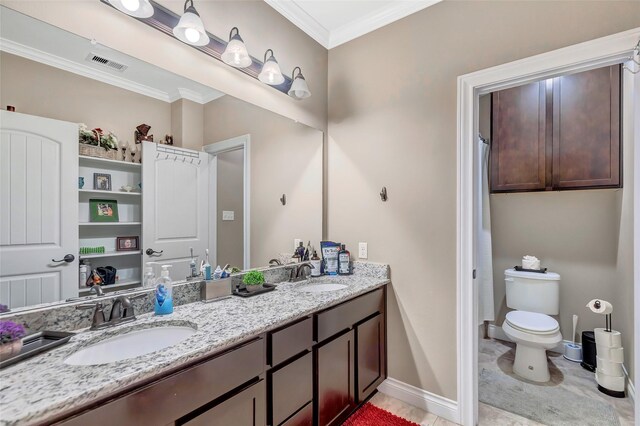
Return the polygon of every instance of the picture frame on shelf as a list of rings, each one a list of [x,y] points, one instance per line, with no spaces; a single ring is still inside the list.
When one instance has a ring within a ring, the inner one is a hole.
[[[94,190],[112,191],[111,174],[99,173],[93,173],[93,184]]]
[[[90,222],[119,222],[118,205],[116,200],[94,199],[89,199],[90,215]]]
[[[139,236],[126,236],[124,237],[116,237],[116,251],[135,251],[140,250],[139,241]]]

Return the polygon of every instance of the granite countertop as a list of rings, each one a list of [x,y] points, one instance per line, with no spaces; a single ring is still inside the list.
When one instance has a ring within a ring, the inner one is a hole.
[[[248,298],[235,297],[210,303],[197,302],[175,307],[172,315],[157,317],[152,314],[139,315],[137,321],[105,330],[80,332],[65,345],[0,371],[0,425],[29,424],[43,421],[72,410],[119,391],[126,386],[134,384],[200,358],[223,350],[302,317],[334,305],[389,283],[385,266],[385,275],[360,273],[344,277],[321,277],[298,283],[281,283],[275,291]],[[192,336],[173,346],[156,352],[110,364],[91,366],[71,366],[63,362],[69,355],[86,346],[129,330],[153,327],[163,325],[187,325],[198,329]],[[300,288],[313,282],[326,282],[346,284],[347,288],[333,292],[315,293],[299,291]]]

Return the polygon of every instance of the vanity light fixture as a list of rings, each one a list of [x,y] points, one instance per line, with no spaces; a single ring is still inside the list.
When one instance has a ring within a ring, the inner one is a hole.
[[[258,77],[259,80],[269,85],[276,86],[282,84],[285,80],[284,76],[283,76],[277,61],[274,56],[272,49],[267,49],[264,55],[264,63],[261,71]],[[267,59],[267,55],[270,51],[270,55]]]
[[[295,67],[292,73],[292,83],[288,92],[288,95],[297,100],[305,99],[311,96],[311,93],[309,89],[305,79],[301,72],[301,67]],[[298,75],[295,74],[296,69],[298,70]]]
[[[128,15],[138,18],[146,18],[151,17],[154,13],[154,9],[148,0],[108,0],[110,4],[119,10]]]
[[[233,27],[230,32],[229,37],[229,41],[224,51],[221,55],[221,58],[224,63],[237,68],[246,68],[252,64],[252,60],[242,39],[239,34],[239,31],[237,27]],[[235,29],[235,36],[233,34]]]
[[[177,25],[173,29],[174,36],[184,43],[196,46],[204,46],[208,44],[210,40],[207,34],[201,19],[193,4],[193,0],[185,0],[184,12]],[[134,0],[126,0],[129,1],[136,1]]]

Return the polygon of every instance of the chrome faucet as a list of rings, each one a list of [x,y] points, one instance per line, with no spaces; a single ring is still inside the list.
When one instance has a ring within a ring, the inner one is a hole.
[[[304,275],[304,269],[307,268],[309,269],[309,275],[314,268],[312,264],[307,263],[303,263],[291,268],[289,283],[290,282],[298,282],[306,279],[308,277]]]

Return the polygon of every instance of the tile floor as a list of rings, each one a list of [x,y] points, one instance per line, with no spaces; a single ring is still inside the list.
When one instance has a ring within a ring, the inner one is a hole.
[[[632,400],[628,398],[621,399],[609,397],[598,391],[594,375],[583,368],[578,364],[567,360],[560,354],[549,352],[551,379],[548,386],[569,386],[563,380],[564,375],[574,375],[588,378],[593,381],[593,386],[577,389],[571,389],[576,393],[586,395],[590,397],[602,400],[611,404],[617,412],[622,426],[634,425],[634,409]],[[510,375],[515,377],[512,368],[515,355],[515,343],[491,339],[480,339],[479,346],[479,370],[486,369]],[[484,404],[480,404],[479,415],[479,425],[516,425],[537,426],[539,423],[509,412]]]
[[[369,401],[374,405],[398,416],[424,426],[454,426],[456,424],[379,392]],[[515,353],[515,344],[491,339],[481,339],[479,343],[479,369],[485,368],[513,375],[512,368]],[[479,426],[545,426],[537,422],[483,403],[479,403]],[[594,387],[587,389],[580,389],[580,393],[604,400],[612,404],[617,412],[622,426],[634,426],[634,408],[631,398],[619,399],[609,397],[597,391],[595,379],[593,379]],[[562,386],[562,377],[566,374],[583,374],[588,373],[578,364],[565,360],[560,354],[550,353],[552,379],[550,384]]]

